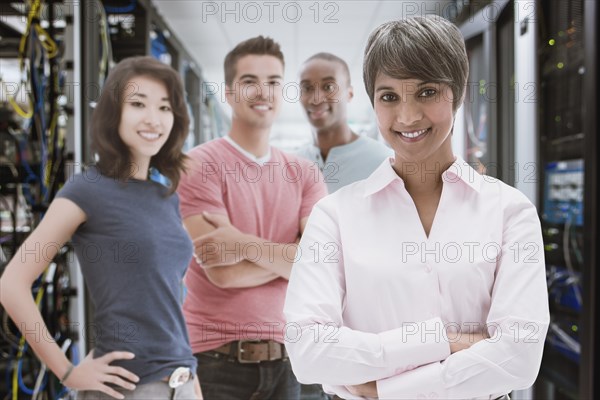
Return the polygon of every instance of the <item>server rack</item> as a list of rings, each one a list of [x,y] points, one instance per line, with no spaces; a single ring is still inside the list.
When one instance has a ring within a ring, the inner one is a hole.
[[[593,398],[598,389],[593,377],[596,369],[597,281],[598,195],[597,178],[598,164],[597,118],[596,113],[598,88],[595,44],[598,38],[596,2],[584,0],[567,1],[479,2],[457,18],[466,41],[472,70],[468,83],[482,90],[469,89],[465,107],[471,107],[466,117],[481,122],[478,126],[489,128],[487,136],[477,135],[472,139],[466,123],[457,118],[458,134],[464,136],[466,159],[482,166],[482,170],[518,187],[537,204],[543,228],[552,320],[539,377],[534,387],[533,398],[564,399]],[[537,141],[524,143],[522,137],[535,133]],[[524,62],[538,68],[537,74],[530,75]],[[486,82],[495,83],[490,93],[485,86]],[[535,45],[529,49],[528,41],[533,37]],[[487,119],[473,117],[487,114]],[[490,169],[488,165],[497,165],[497,169]],[[518,69],[520,82],[515,80]]]
[[[568,2],[541,2],[538,14],[539,45],[539,81],[540,97],[539,108],[540,170],[543,171],[538,188],[539,204],[544,238],[551,313],[551,323],[544,354],[540,376],[536,385],[536,396],[543,398],[566,399],[593,398],[596,393],[596,385],[593,380],[596,364],[596,339],[597,241],[597,160],[598,154],[596,105],[597,99],[597,73],[595,44],[598,38],[596,1],[573,0]]]
[[[68,121],[73,119],[73,75],[74,67],[69,51],[73,41],[73,14],[63,1],[4,2],[0,3],[0,28],[2,39],[0,58],[16,60],[22,77],[3,81],[0,100],[2,112],[1,125],[0,176],[0,272],[42,217],[64,180],[67,166],[73,158]],[[32,292],[49,331],[39,331],[40,338],[52,337],[72,359],[78,359],[77,332],[71,324],[71,316],[75,308],[72,299],[78,295],[69,261],[71,253],[68,246],[64,246],[52,260],[48,260],[49,266],[32,287]],[[4,311],[0,309],[0,370],[3,378],[0,382],[0,393],[21,399],[39,396],[60,397],[67,391],[56,379],[47,375],[44,368],[26,344]],[[43,256],[43,249],[34,249],[36,257]],[[6,71],[0,71],[3,78]]]

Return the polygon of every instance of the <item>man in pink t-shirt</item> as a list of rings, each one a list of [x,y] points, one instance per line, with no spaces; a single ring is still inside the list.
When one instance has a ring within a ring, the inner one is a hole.
[[[278,44],[271,39],[260,36],[241,43],[228,54],[225,60],[225,79],[227,87],[227,101],[232,108],[232,128],[227,136],[198,146],[189,152],[192,162],[178,189],[184,223],[195,244],[197,257],[191,264],[185,279],[188,292],[183,306],[193,351],[198,359],[198,373],[205,399],[228,398],[293,399],[299,397],[300,387],[293,373],[283,345],[284,335],[293,336],[299,334],[294,328],[285,325],[283,307],[287,286],[299,239],[314,204],[326,194],[326,188],[317,165],[269,146],[270,130],[281,104],[284,61]]]

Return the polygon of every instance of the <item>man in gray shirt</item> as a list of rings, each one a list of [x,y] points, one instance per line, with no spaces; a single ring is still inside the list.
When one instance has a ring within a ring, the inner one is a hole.
[[[387,158],[393,155],[393,151],[384,144],[365,136],[360,136],[353,132],[347,122],[347,105],[353,96],[349,70],[345,61],[331,53],[317,53],[309,58],[300,69],[301,103],[313,128],[313,142],[301,148],[297,154],[317,163],[322,171],[330,194],[346,185],[366,178]]]

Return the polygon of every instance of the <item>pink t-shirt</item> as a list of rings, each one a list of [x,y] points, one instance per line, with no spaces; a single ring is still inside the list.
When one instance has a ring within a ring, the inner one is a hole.
[[[317,165],[272,147],[270,160],[261,165],[250,159],[222,138],[197,146],[187,154],[195,161],[179,184],[178,190],[182,217],[186,218],[206,211],[228,215],[232,224],[242,232],[251,234],[275,243],[294,243],[299,235],[300,220],[309,215],[315,203],[328,193]],[[183,308],[190,336],[191,347],[195,353],[214,349],[230,341],[260,339],[282,341],[287,329],[295,329],[285,326],[283,307],[288,281],[280,278],[258,287],[235,289],[222,289],[212,284],[201,267],[192,260],[185,279],[188,291]],[[296,335],[295,330],[288,335]]]

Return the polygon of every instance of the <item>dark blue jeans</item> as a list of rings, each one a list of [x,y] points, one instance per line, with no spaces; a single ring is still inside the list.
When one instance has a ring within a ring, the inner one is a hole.
[[[298,400],[300,396],[300,386],[295,377],[288,359],[262,362],[253,364],[241,364],[233,357],[211,351],[195,354],[198,361],[198,368],[197,372],[204,399],[209,400],[261,400],[265,399],[282,400]]]
[[[333,399],[333,397],[325,393],[322,388],[322,385],[318,384],[314,384],[310,385],[301,385],[301,393],[300,400],[329,400]]]

